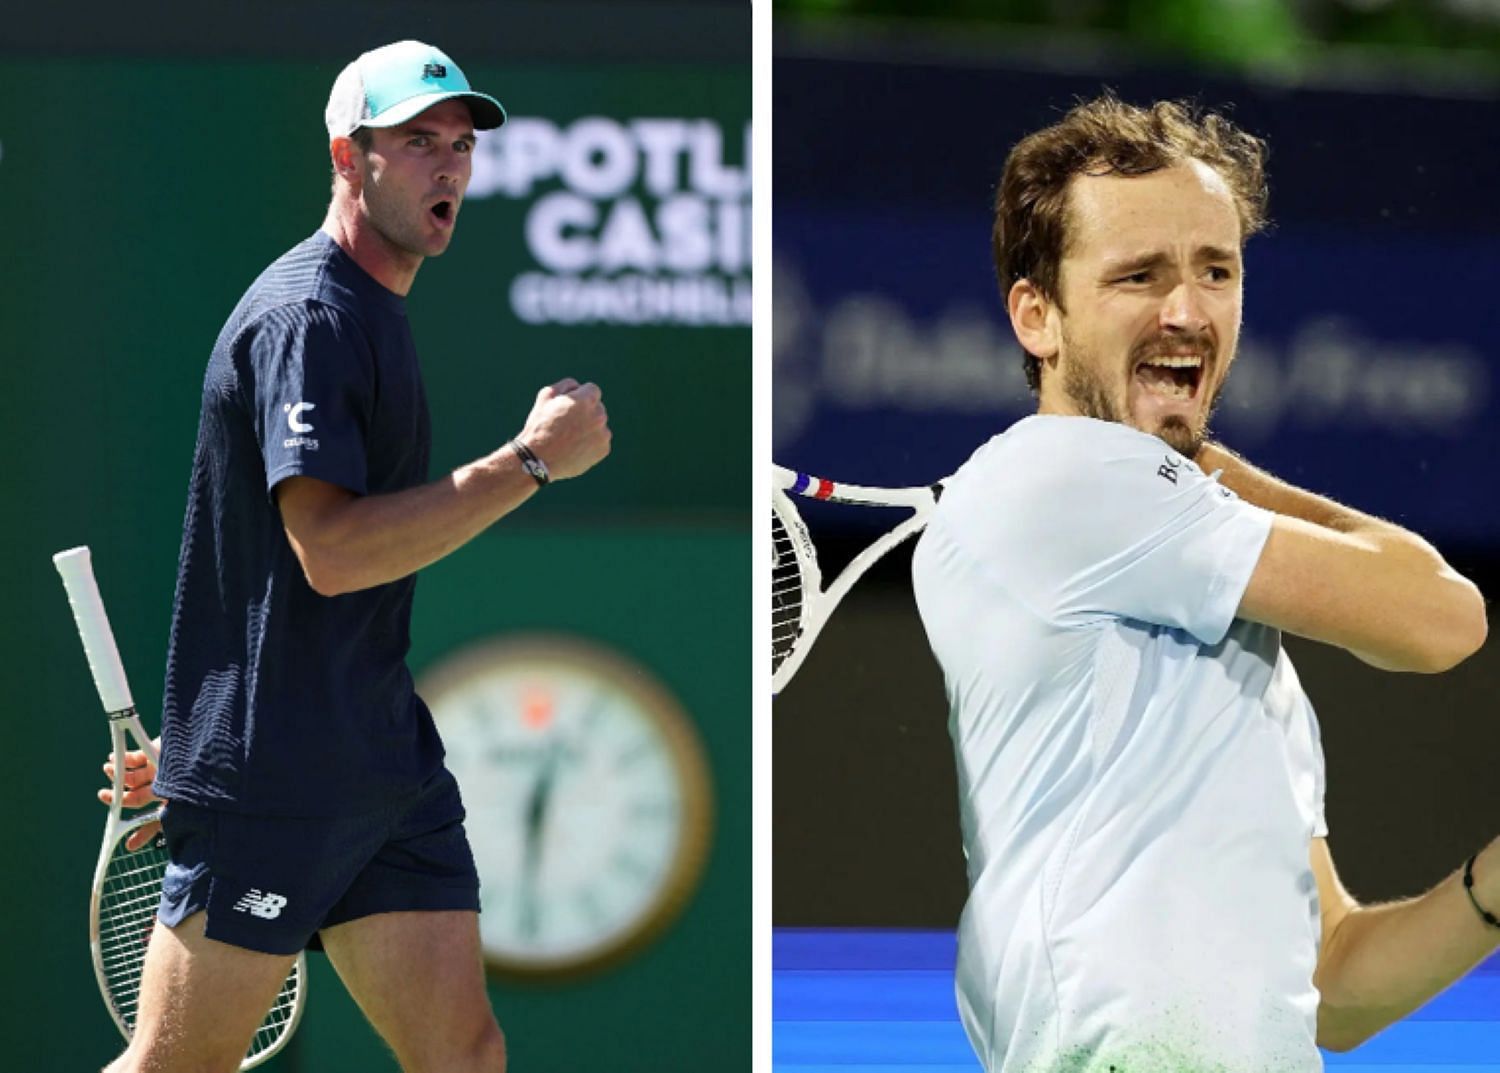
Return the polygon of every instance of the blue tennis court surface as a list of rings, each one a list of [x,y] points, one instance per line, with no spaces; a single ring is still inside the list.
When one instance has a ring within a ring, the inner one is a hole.
[[[979,1073],[979,1068],[958,1021],[952,988],[956,941],[952,931],[903,931],[776,929],[773,939],[773,1067],[776,1073]],[[1500,959],[1498,955],[1431,1003],[1351,1053],[1324,1055],[1330,1071],[1351,1073],[1500,1073]]]

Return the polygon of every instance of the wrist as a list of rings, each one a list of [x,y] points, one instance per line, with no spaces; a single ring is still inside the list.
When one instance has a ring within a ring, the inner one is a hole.
[[[546,486],[552,478],[547,466],[519,435],[508,442],[507,446],[515,455],[523,471],[534,480],[539,487]]]

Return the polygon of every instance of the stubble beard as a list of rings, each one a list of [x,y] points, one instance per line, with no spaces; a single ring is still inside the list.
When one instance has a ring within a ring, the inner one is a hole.
[[[377,183],[367,181],[365,189],[365,201],[370,222],[374,229],[392,247],[409,256],[420,260],[426,257],[441,254],[445,249],[430,251],[424,247],[423,220],[410,218],[397,198],[387,198]]]
[[[1170,415],[1153,428],[1144,427],[1136,423],[1128,408],[1128,403],[1117,402],[1104,383],[1095,373],[1091,356],[1071,342],[1064,333],[1064,343],[1072,359],[1062,363],[1062,389],[1082,416],[1123,424],[1158,437],[1176,452],[1188,458],[1194,458],[1207,438],[1209,421],[1219,402],[1220,392],[1216,390],[1196,427],[1180,417]]]

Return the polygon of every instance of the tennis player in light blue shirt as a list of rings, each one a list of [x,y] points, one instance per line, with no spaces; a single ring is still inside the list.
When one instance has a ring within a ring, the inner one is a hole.
[[[995,251],[1002,289],[1040,410],[981,447],[950,481],[913,558],[916,600],[949,695],[971,893],[959,927],[958,1005],[970,1039],[989,1073],[1309,1073],[1322,1068],[1318,1045],[1346,1050],[1420,1005],[1500,945],[1500,839],[1422,897],[1380,908],[1359,906],[1340,886],[1328,847],[1319,723],[1280,641],[1282,629],[1340,646],[1382,669],[1439,672],[1469,656],[1487,634],[1480,594],[1417,535],[1277,481],[1207,439],[1208,418],[1232,361],[1241,321],[1243,243],[1264,221],[1263,145],[1224,122],[1169,103],[1142,110],[1103,97],[1020,143],[1010,156],[996,202]]]
[[[964,1019],[980,1048],[1007,1058],[1001,1069],[1051,1070],[1071,1051],[1091,1052],[1124,1036],[1131,1042],[1110,1058],[1128,1069],[1216,1068],[1182,1064],[1212,1032],[1216,1059],[1240,1054],[1249,1070],[1316,1068],[1314,962],[1320,920],[1307,851],[1310,838],[1323,835],[1323,768],[1316,720],[1274,629],[1234,617],[1271,528],[1272,514],[1234,496],[1155,436],[1088,417],[1032,416],[982,448],[949,485],[916,558],[917,593],[931,643],[940,656],[950,689],[972,892],[961,925],[959,992]]]

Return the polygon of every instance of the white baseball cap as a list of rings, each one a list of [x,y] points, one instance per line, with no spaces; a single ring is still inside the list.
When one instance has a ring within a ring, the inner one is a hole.
[[[357,127],[395,127],[445,99],[462,98],[469,106],[476,129],[494,129],[505,123],[506,113],[496,98],[473,91],[463,73],[449,57],[436,47],[408,39],[366,52],[344,68],[334,83],[324,116],[329,138],[351,135]]]

